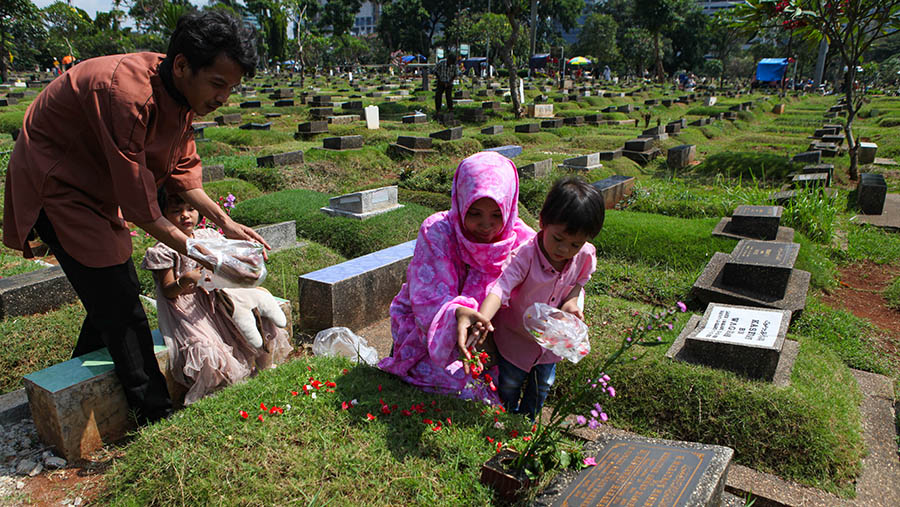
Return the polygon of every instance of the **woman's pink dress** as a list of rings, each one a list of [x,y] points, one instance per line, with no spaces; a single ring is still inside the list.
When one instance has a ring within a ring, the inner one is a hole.
[[[276,327],[263,318],[263,339],[269,343],[270,353],[247,344],[230,319],[216,304],[214,293],[209,293],[198,287],[194,291],[169,299],[163,295],[158,278],[156,282],[157,311],[159,327],[168,349],[170,368],[176,381],[187,388],[184,404],[189,405],[217,389],[239,382],[257,371],[283,361],[292,350],[287,330]],[[159,243],[147,250],[141,268],[154,271],[173,268],[176,277],[198,268],[196,261],[180,254],[166,245]],[[194,233],[194,238],[203,239],[221,237],[214,229],[197,229]]]
[[[517,217],[518,178],[515,166],[510,160],[494,152],[482,152],[471,156],[461,162],[454,177],[450,210],[432,215],[422,223],[413,256],[407,272],[407,280],[391,304],[390,311],[394,345],[393,354],[379,362],[379,368],[427,391],[458,395],[463,398],[499,402],[496,394],[464,374],[458,351],[455,310],[459,305],[477,309],[486,296],[489,286],[498,278],[510,252],[534,236],[535,232]],[[471,241],[466,237],[462,220],[471,204],[484,197],[492,198],[501,209],[504,224],[497,241],[488,244]]]

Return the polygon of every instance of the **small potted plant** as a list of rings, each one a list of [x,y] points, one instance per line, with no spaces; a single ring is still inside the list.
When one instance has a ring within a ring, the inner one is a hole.
[[[675,308],[646,314],[634,311],[635,322],[624,333],[618,348],[596,367],[581,369],[576,375],[576,380],[557,397],[550,409],[539,414],[531,429],[531,434],[521,439],[521,443],[514,446],[497,444],[497,454],[482,467],[481,481],[494,487],[502,497],[512,500],[535,483],[540,476],[547,471],[559,468],[579,468],[595,465],[592,457],[584,458],[579,445],[568,442],[564,437],[567,430],[573,426],[596,428],[610,419],[601,406],[603,398],[617,396],[609,374],[615,366],[628,358],[639,359],[628,352],[633,347],[653,347],[671,343],[670,337],[674,328],[674,315],[677,311],[686,312],[686,306],[679,301]]]

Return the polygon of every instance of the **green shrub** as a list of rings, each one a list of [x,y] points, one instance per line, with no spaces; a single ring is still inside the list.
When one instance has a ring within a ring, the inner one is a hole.
[[[373,217],[363,221],[348,218],[327,216],[318,209],[328,204],[329,195],[308,190],[286,190],[238,203],[232,213],[232,217],[240,223],[250,226],[292,220],[296,221],[298,235],[326,246],[349,258],[357,257],[407,241],[415,239],[422,221],[434,212],[430,209],[410,202],[403,208]]]
[[[883,295],[887,302],[887,306],[896,310],[900,310],[900,277],[896,277],[886,289],[884,290]]]
[[[893,127],[900,126],[900,117],[894,116],[890,116],[888,117],[882,117],[878,122],[879,127]]]
[[[16,129],[22,128],[25,112],[23,111],[10,111],[6,112],[0,113],[0,132],[10,134]]]
[[[424,191],[436,193],[450,195],[451,191],[453,178],[455,173],[455,168],[431,166],[411,174],[407,173],[401,174],[399,186],[406,189],[411,190]]]
[[[449,210],[451,205],[451,199],[449,193],[446,194],[426,191],[411,190],[404,188],[399,188],[398,201],[402,203],[413,203],[430,208],[436,211]]]
[[[740,178],[748,181],[755,180],[762,181],[781,180],[786,178],[789,173],[795,170],[794,164],[787,157],[769,153],[745,152],[722,152],[710,156],[695,168],[695,173],[700,175],[713,176],[719,173],[730,178]]]
[[[293,140],[293,133],[273,130],[268,131],[260,130],[245,130],[234,128],[217,128],[215,129],[206,129],[205,136],[209,139],[233,146],[259,146],[276,144]]]
[[[244,180],[267,192],[276,191],[284,188],[284,181],[280,169],[276,167],[254,167],[250,168],[236,167],[230,167],[226,165],[226,170],[225,172],[227,176]]]
[[[256,186],[249,182],[239,179],[232,179],[228,178],[223,180],[205,183],[203,187],[209,197],[215,201],[222,197],[227,197],[228,193],[234,195],[237,202],[239,202],[260,196],[262,193]]]

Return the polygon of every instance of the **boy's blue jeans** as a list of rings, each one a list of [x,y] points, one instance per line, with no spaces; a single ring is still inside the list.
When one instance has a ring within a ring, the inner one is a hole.
[[[555,363],[534,365],[530,371],[521,370],[498,354],[499,380],[498,392],[501,400],[506,410],[511,413],[526,413],[533,422],[537,412],[541,408],[555,379]],[[520,397],[524,385],[524,396]]]

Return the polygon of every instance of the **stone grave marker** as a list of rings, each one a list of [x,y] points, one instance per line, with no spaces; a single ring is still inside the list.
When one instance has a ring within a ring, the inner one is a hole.
[[[634,109],[634,105],[629,103],[630,104],[625,104],[619,105],[616,109],[617,112],[629,114],[634,112],[635,108]]]
[[[704,100],[704,104],[706,107],[710,107],[715,105],[717,101],[717,97],[715,96],[707,96]]]
[[[462,138],[462,127],[454,127],[429,134],[429,137],[446,141],[457,140]]]
[[[781,206],[747,205],[739,205],[735,209],[731,217],[724,217],[713,230],[713,236],[727,237],[735,239],[754,239],[768,241],[792,242],[794,230],[787,227],[780,226],[780,220],[783,210]]]
[[[859,146],[858,157],[858,162],[861,164],[871,164],[875,162],[876,154],[878,147],[877,143],[867,142],[861,142]]]
[[[540,131],[541,127],[541,123],[529,123],[527,124],[521,124],[515,126],[515,132],[522,133],[535,133]]]
[[[251,122],[240,126],[239,129],[246,130],[265,130],[267,131],[271,129],[271,122],[259,123],[255,122]]]
[[[224,169],[224,164],[214,164],[208,165],[204,164],[202,167],[202,182],[205,183],[214,181],[218,181],[224,179],[225,175]]]
[[[255,101],[247,101],[240,103],[239,107],[243,109],[250,108],[260,108],[261,106],[261,102],[257,100],[253,100]]]
[[[0,318],[46,312],[75,301],[78,297],[59,265],[33,271],[0,278]]]
[[[821,164],[822,151],[808,151],[796,155],[792,157],[791,161],[796,163]]]
[[[558,167],[561,169],[583,171],[587,171],[603,167],[599,159],[599,153],[592,153],[586,155],[565,159]]]
[[[278,118],[282,116],[282,113],[268,112],[263,114],[266,119]]]
[[[671,359],[727,370],[752,379],[767,381],[779,386],[789,385],[793,364],[799,350],[799,343],[785,339],[791,317],[790,310],[777,310],[713,303],[708,306],[703,317],[693,316],[665,355]]]
[[[773,242],[754,240],[740,240],[730,255],[716,252],[694,285],[692,292],[702,302],[732,304],[791,310],[793,318],[797,318],[805,306],[810,277],[811,273],[793,268],[800,245],[795,243]]]
[[[857,190],[857,203],[864,214],[871,215],[882,215],[887,193],[887,186],[883,175],[875,173],[861,173],[858,181]]]
[[[363,101],[348,101],[341,104],[341,110],[363,110]]]
[[[552,169],[553,161],[552,159],[547,159],[531,163],[518,167],[518,171],[521,178],[542,178],[548,175]]]
[[[279,99],[281,100],[276,100],[274,103],[274,107],[293,107],[294,105],[294,100],[292,99]]]
[[[360,116],[355,114],[351,114],[349,115],[338,115],[328,116],[325,120],[330,124],[351,124],[360,120]]]
[[[565,125],[575,126],[579,126],[584,125],[585,121],[585,116],[570,116],[572,117],[567,117],[562,120]]]
[[[536,498],[533,505],[542,507],[551,506],[670,506],[674,507],[721,506],[730,462],[735,451],[726,447],[697,443],[655,439],[638,436],[604,436],[585,445],[584,455],[594,457],[597,464],[578,471],[561,472]]]
[[[634,182],[634,177],[621,175],[614,175],[596,182],[592,184],[601,194],[603,198],[605,209],[613,209],[617,203],[630,196],[633,190]]]
[[[397,202],[398,196],[398,186],[389,186],[375,189],[352,193],[330,198],[329,205],[320,209],[323,213],[333,216],[348,217],[363,220],[404,207]]]
[[[378,106],[375,105],[365,106],[364,110],[365,118],[368,130],[376,130],[380,128],[379,110]]]
[[[325,149],[342,151],[343,150],[360,149],[363,145],[363,137],[360,135],[352,135],[348,136],[342,136],[330,137],[323,139],[323,148]]]
[[[496,101],[484,101],[481,105],[483,110],[488,111],[499,112],[501,109],[501,103]]]
[[[484,135],[496,135],[504,132],[503,125],[495,125],[493,126],[489,126],[481,129],[480,133]]]
[[[503,146],[485,149],[484,151],[491,151],[496,152],[510,159],[514,158],[521,154],[523,150],[522,146],[516,145],[506,145]]]
[[[304,162],[304,155],[302,151],[295,151],[291,152],[288,152],[263,156],[257,158],[257,167],[272,167],[286,165],[296,164]]]
[[[624,149],[629,151],[642,152],[646,151],[654,147],[655,141],[651,138],[639,138],[626,141]]]
[[[551,104],[530,104],[527,108],[527,113],[529,117],[538,118],[552,118],[554,115],[554,106]]]
[[[668,167],[678,169],[688,167],[694,162],[696,154],[696,145],[680,145],[672,148],[667,151],[667,163]]]
[[[424,123],[428,122],[427,117],[424,113],[417,113],[410,115],[406,115],[402,117],[402,123],[407,124],[411,124]]]
[[[551,118],[540,121],[540,128],[551,129],[558,128],[563,126],[563,118]]]
[[[217,124],[221,126],[231,124],[239,124],[242,119],[240,113],[229,113],[231,114],[226,114],[215,117],[214,120]]]
[[[409,155],[426,155],[434,153],[433,147],[433,139],[429,137],[399,136],[396,143],[389,144],[389,150],[394,153],[402,156]]]
[[[805,174],[809,174],[824,173],[828,175],[826,186],[830,186],[833,179],[834,169],[834,164],[815,164],[813,165],[807,165],[802,168],[801,173]]]
[[[792,176],[791,187],[793,188],[826,187],[828,183],[829,177],[829,173],[802,173]]]
[[[657,99],[646,99],[644,102],[645,105],[650,106],[656,105],[659,104],[659,100]]]
[[[834,143],[819,141],[814,141],[808,146],[808,151],[817,151],[821,152],[821,157],[834,157],[838,155],[840,151],[840,147]]]
[[[334,115],[334,111],[332,107],[310,107],[309,109],[310,117],[314,119],[322,120]]]
[[[307,135],[311,135],[328,132],[328,122],[323,120],[317,120],[315,121],[311,121],[298,124],[298,134]]]

